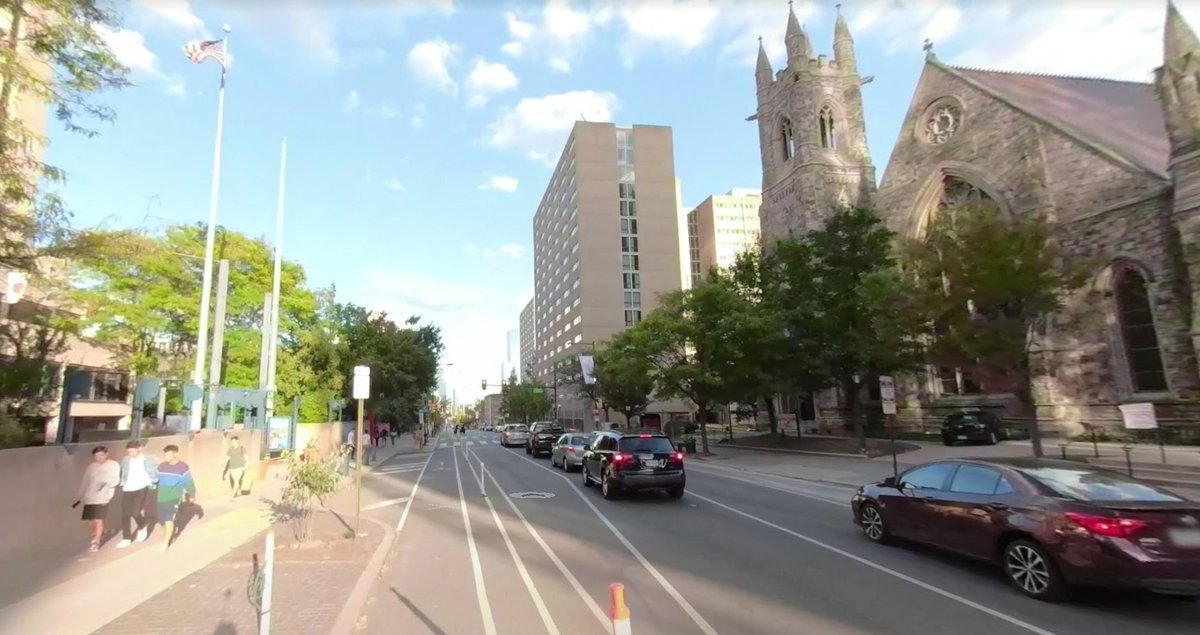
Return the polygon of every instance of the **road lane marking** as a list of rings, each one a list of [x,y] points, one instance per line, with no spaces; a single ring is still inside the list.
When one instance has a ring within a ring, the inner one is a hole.
[[[400,498],[390,499],[367,505],[362,508],[364,511],[378,509],[407,502],[412,497],[402,497]]]
[[[759,486],[765,488],[844,507],[850,507],[850,502],[821,497],[815,494],[798,491],[768,480],[740,474],[736,475],[730,474],[725,474],[715,471],[709,471],[717,466],[707,466],[692,468],[694,471],[720,478],[724,478]]]
[[[549,635],[562,635],[548,610],[541,595],[538,591],[498,514],[490,498],[485,497],[484,499],[492,515],[493,519],[516,566],[518,572],[524,583]],[[480,470],[477,475],[482,486],[485,475],[482,461],[480,461]],[[464,454],[464,459],[472,473],[476,475],[476,471],[469,458],[469,455]],[[475,460],[479,460],[477,455]]]
[[[456,479],[459,493],[461,511],[467,538],[478,602],[481,613],[485,635],[496,635],[496,627],[487,595],[478,551],[473,535],[462,482],[457,451],[452,450],[454,454],[454,462]]]
[[[1057,635],[1052,632],[1033,625],[1013,616],[1006,614],[905,574],[811,537],[805,535],[699,494],[690,491],[689,495],[814,545],[929,591],[1039,635]]]
[[[424,474],[427,467],[433,456],[433,453],[430,453],[421,472],[415,481],[414,486],[399,520],[394,534],[393,541],[397,540],[407,520],[412,503],[416,499],[419,487]]]
[[[576,592],[592,612],[607,634],[611,625],[609,618],[579,581],[550,547],[535,528],[510,498],[493,474],[489,471],[485,476],[490,479],[499,493],[522,523],[526,529],[571,585]],[[479,460],[478,454],[475,459]]]
[[[718,633],[662,574],[645,557],[599,510],[592,502],[585,497],[585,493],[581,487],[575,487],[570,478],[537,462],[533,459],[513,453],[519,458],[564,480],[579,497],[626,548],[676,602],[701,630],[706,635],[718,635]]]

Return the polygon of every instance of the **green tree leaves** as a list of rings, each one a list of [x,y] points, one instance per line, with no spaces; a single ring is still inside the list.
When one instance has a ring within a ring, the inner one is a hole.
[[[508,379],[502,391],[501,411],[509,422],[530,423],[547,415],[551,409],[551,401],[544,388],[540,385],[527,380],[523,382],[518,381],[515,370]]]

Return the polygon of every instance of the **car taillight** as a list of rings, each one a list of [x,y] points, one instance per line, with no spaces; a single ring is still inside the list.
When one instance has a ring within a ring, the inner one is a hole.
[[[618,453],[614,453],[611,460],[615,463],[620,463],[624,462],[630,458],[629,456]]]
[[[1110,537],[1130,538],[1138,531],[1146,527],[1148,523],[1141,520],[1122,518],[1115,518],[1068,512],[1064,515],[1070,520],[1094,534]]]
[[[567,447],[566,448],[566,452],[570,453],[574,453],[574,448],[570,446],[569,446]]]
[[[676,452],[674,455],[674,459],[677,461],[682,462],[684,458],[684,454],[681,452]]]
[[[647,434],[643,434],[638,436],[642,439],[647,439],[651,438],[651,436]]]

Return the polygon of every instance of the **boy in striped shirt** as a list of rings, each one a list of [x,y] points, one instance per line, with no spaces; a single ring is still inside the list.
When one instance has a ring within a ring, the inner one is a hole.
[[[186,499],[195,500],[196,488],[188,464],[178,459],[179,448],[175,445],[169,445],[164,448],[165,461],[158,466],[157,506],[156,521],[163,526],[164,543],[163,550],[168,550],[174,538],[175,524],[175,517],[180,505]]]

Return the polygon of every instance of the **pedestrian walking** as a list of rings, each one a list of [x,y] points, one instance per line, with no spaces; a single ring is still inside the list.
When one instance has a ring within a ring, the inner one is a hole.
[[[395,447],[396,439],[399,434],[397,426],[393,425],[389,425],[387,431],[391,446]]]
[[[230,438],[230,446],[227,452],[227,458],[223,473],[224,477],[228,479],[231,488],[232,498],[236,499],[243,491],[243,481],[247,462],[246,449],[240,445],[239,437],[234,436]]]
[[[120,465],[115,461],[110,461],[107,447],[99,446],[92,450],[93,460],[86,469],[80,487],[77,500],[72,507],[83,505],[82,519],[87,525],[91,537],[89,551],[94,552],[99,550],[104,530],[104,522],[108,513],[108,506],[114,496],[121,479]]]
[[[362,437],[363,450],[362,465],[368,465],[375,460],[375,449],[371,442],[370,435],[364,430]]]
[[[343,475],[348,475],[350,470],[350,464],[354,461],[355,443],[355,432],[352,428],[346,435],[345,442],[342,447],[342,461],[339,472]]]
[[[126,456],[122,458],[120,465],[119,485],[121,489],[121,527],[123,539],[117,544],[117,548],[127,548],[135,540],[140,543],[146,539],[148,531],[146,511],[150,495],[153,491],[158,480],[157,462],[150,456],[144,453],[140,441],[132,440],[126,443]]]
[[[175,445],[169,445],[164,448],[165,461],[158,466],[158,482],[156,502],[156,521],[163,526],[163,551],[169,549],[175,536],[175,517],[182,503],[195,501],[196,487],[188,464],[178,458],[179,448]]]

